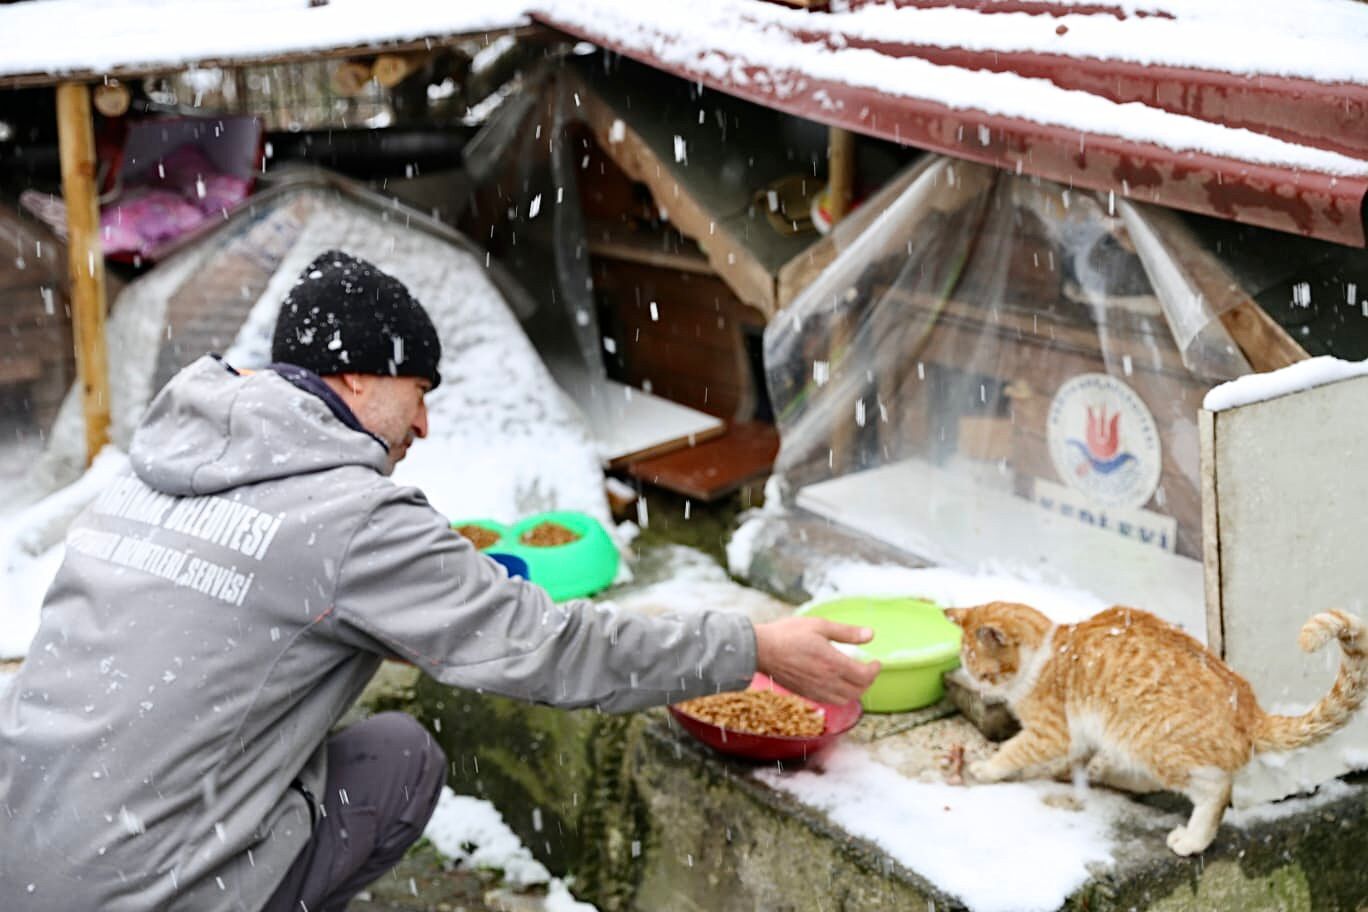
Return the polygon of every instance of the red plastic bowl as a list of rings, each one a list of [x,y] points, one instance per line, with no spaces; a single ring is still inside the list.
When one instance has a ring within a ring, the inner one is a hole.
[[[729,730],[697,718],[670,704],[668,709],[677,722],[687,731],[704,744],[722,753],[754,760],[767,761],[806,759],[825,753],[849,730],[858,722],[862,715],[862,707],[858,699],[842,705],[821,703],[798,697],[823,713],[826,725],[822,734],[810,737],[763,735]],[[785,694],[792,693],[763,674],[756,672],[748,690],[770,690]]]

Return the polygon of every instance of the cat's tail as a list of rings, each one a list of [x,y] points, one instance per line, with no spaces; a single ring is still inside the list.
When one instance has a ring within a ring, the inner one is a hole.
[[[1326,737],[1344,725],[1368,695],[1368,657],[1364,623],[1356,616],[1347,612],[1337,610],[1314,615],[1300,631],[1299,644],[1305,652],[1315,652],[1332,638],[1338,639],[1343,655],[1339,671],[1331,690],[1305,714],[1298,716],[1265,715],[1255,735],[1253,747],[1257,751],[1283,751],[1310,745]]]

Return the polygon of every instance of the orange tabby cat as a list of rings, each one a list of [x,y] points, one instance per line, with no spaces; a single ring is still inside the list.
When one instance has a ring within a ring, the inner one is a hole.
[[[1038,610],[1019,604],[998,602],[946,612],[963,630],[961,667],[978,691],[1007,700],[1023,728],[992,757],[969,766],[970,778],[990,782],[1014,776],[1059,776],[1094,759],[1105,783],[1133,791],[1171,790],[1185,794],[1194,804],[1190,820],[1170,833],[1166,842],[1179,856],[1202,852],[1212,841],[1230,797],[1233,774],[1257,752],[1290,750],[1317,742],[1345,724],[1368,692],[1363,622],[1342,610],[1317,614],[1303,626],[1298,643],[1309,653],[1337,637],[1344,655],[1333,689],[1305,714],[1293,717],[1266,714],[1258,705],[1252,687],[1207,648],[1177,628],[1142,610],[1112,607],[1081,623],[1056,626]]]

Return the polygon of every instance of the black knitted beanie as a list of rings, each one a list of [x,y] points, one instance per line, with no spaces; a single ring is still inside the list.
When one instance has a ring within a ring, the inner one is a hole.
[[[434,388],[439,384],[440,341],[430,317],[402,282],[368,262],[335,249],[319,255],[306,267],[281,304],[272,343],[271,360],[298,365],[323,376],[344,373],[419,377],[428,379]]]

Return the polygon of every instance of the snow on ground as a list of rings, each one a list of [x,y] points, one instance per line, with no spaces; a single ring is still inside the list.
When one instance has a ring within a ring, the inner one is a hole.
[[[893,859],[963,901],[973,912],[1030,912],[1057,909],[1089,876],[1088,865],[1112,863],[1115,849],[1111,833],[1115,823],[1135,811],[1131,802],[1122,796],[1099,790],[1088,791],[1080,811],[1065,806],[1074,788],[1057,782],[958,786],[912,781],[870,758],[864,748],[843,744],[828,757],[821,771],[780,772],[766,767],[754,774],[764,782],[824,812],[845,831],[880,845]]]
[[[553,877],[541,863],[537,861],[506,824],[498,811],[490,802],[468,796],[458,796],[448,787],[444,787],[436,809],[424,832],[435,848],[453,862],[475,868],[501,871],[504,884],[519,889],[544,885],[547,890],[543,912],[594,912],[594,905],[575,900],[564,881]]]
[[[1250,374],[1221,384],[1208,391],[1203,400],[1203,409],[1215,412],[1231,409],[1257,402],[1266,401],[1296,392],[1363,375],[1368,374],[1368,361],[1352,362],[1328,356],[1320,356],[1301,361],[1280,369],[1264,373]]]

